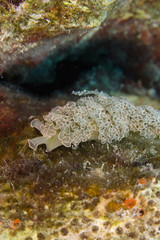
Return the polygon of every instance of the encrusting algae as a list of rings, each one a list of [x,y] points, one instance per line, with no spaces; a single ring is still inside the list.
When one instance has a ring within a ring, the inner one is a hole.
[[[24,41],[25,42],[28,37],[33,38],[36,36],[40,37],[47,36],[56,36],[60,32],[71,29],[88,27],[87,28],[100,26],[100,24],[105,18],[107,14],[107,11],[115,0],[111,0],[93,1],[86,1],[82,0],[78,1],[72,0],[40,0],[10,1],[2,0],[0,6],[0,24],[1,26],[0,37],[3,43],[7,43],[8,40],[13,41],[14,39],[18,40],[18,44]]]
[[[45,144],[47,152],[52,150],[62,145],[69,147],[73,146],[76,147],[82,142],[93,140],[99,140],[102,144],[109,143],[116,141],[120,142],[123,138],[128,137],[130,132],[136,132],[141,136],[150,139],[158,138],[160,134],[160,111],[157,110],[150,106],[134,106],[133,104],[122,98],[111,97],[103,92],[93,91],[84,91],[80,92],[73,92],[73,94],[80,96],[77,102],[68,101],[66,105],[53,108],[47,115],[43,116],[45,122],[44,124],[37,119],[32,120],[31,126],[39,130],[43,136],[28,140],[29,146],[35,151],[40,144]]]

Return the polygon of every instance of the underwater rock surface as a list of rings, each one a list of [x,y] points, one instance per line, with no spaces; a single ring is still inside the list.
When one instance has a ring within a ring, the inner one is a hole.
[[[119,97],[123,96],[137,106],[142,105],[149,105],[160,110],[159,94],[160,84],[160,49],[159,45],[160,37],[160,20],[159,16],[160,6],[160,1],[136,0],[99,1],[91,0],[86,1],[66,0],[52,1],[46,0],[38,1],[26,0],[20,1],[8,0],[1,0],[0,11],[0,70],[1,76],[0,83],[0,240],[100,240],[122,240],[126,239],[151,240],[160,240],[160,139],[146,139],[133,132],[118,142],[114,141],[110,144],[102,144],[96,141],[80,143],[77,148],[66,148],[62,146],[46,153],[44,145],[39,146],[36,152],[29,148],[27,140],[38,136],[38,131],[30,127],[31,121],[36,118],[40,119],[56,106],[64,106],[69,100],[74,101],[73,97],[67,93],[73,90],[94,89],[102,90]]]
[[[46,94],[54,91],[58,89],[63,90],[67,90],[74,89],[78,90],[87,89],[95,89],[104,90],[108,92],[114,92],[118,90],[123,90],[130,93],[134,91],[137,94],[151,95],[152,97],[159,96],[160,83],[160,68],[159,64],[160,60],[159,48],[160,34],[160,20],[157,14],[160,9],[159,3],[145,2],[141,0],[133,1],[115,1],[106,3],[106,12],[98,13],[100,17],[95,24],[87,24],[85,17],[82,22],[75,20],[78,25],[74,28],[72,25],[66,26],[65,20],[69,25],[69,20],[73,23],[73,18],[66,20],[61,12],[63,7],[59,11],[60,20],[63,24],[56,23],[56,27],[64,25],[62,29],[56,30],[49,25],[45,26],[46,31],[42,31],[44,23],[41,18],[46,12],[39,13],[38,6],[34,6],[36,13],[34,19],[26,2],[20,4],[20,10],[14,7],[13,13],[16,17],[17,11],[21,11],[32,18],[33,24],[30,30],[21,28],[20,37],[10,36],[10,42],[6,38],[8,29],[4,27],[1,36],[2,41],[0,61],[1,65],[2,81],[7,81],[21,86],[33,92],[42,94],[41,88],[45,89]],[[81,1],[74,5],[74,1],[70,1],[65,9],[66,11],[71,4],[78,8]],[[88,7],[94,5],[92,19],[96,18],[95,14],[96,8],[94,1]],[[15,28],[15,32],[19,35],[19,28]],[[19,16],[20,26],[24,24]],[[101,1],[99,10],[105,2]],[[39,23],[42,28],[37,28],[37,23]],[[63,6],[65,1],[60,1]],[[39,14],[39,19],[35,17]],[[90,16],[89,12],[85,13]]]
[[[92,28],[99,26],[101,22],[105,19],[107,13],[114,3],[112,0],[104,1],[106,0],[98,1],[91,0],[85,1],[66,0],[54,1],[38,1],[40,0],[33,1],[28,0],[24,1],[19,1],[16,5],[15,1],[2,1],[0,8],[1,16],[0,15],[1,29],[0,36],[1,40],[0,67],[0,73],[10,70],[7,76],[8,81],[10,81],[21,84],[26,83],[32,84],[34,82],[36,86],[42,81],[47,83],[54,82],[54,74],[57,63],[59,60],[64,58],[63,54],[66,55],[65,51],[71,47],[82,38],[83,34]],[[39,75],[36,74],[40,71]],[[49,59],[45,59],[49,56]]]
[[[22,239],[26,240],[30,239],[34,240],[45,239],[51,240],[62,239],[91,239],[96,240],[98,237],[102,239],[117,239],[121,240],[126,238],[131,239],[158,239],[160,235],[159,228],[159,218],[160,206],[159,201],[160,159],[159,140],[151,141],[133,134],[127,138],[118,143],[103,145],[94,141],[85,143],[81,143],[77,149],[66,148],[62,146],[49,153],[45,153],[45,146],[40,146],[35,153],[28,147],[27,140],[28,138],[37,136],[38,132],[28,126],[32,118],[28,117],[36,114],[38,116],[50,110],[51,106],[64,105],[70,98],[54,97],[41,101],[41,100],[30,97],[12,89],[1,87],[1,101],[3,98],[3,104],[16,113],[17,118],[10,129],[9,121],[12,122],[12,115],[8,114],[8,121],[6,127],[2,126],[3,134],[0,138],[0,201],[1,207],[0,211],[1,215],[0,222],[0,239],[11,239],[15,240]],[[137,104],[151,104],[155,107],[159,107],[159,102],[151,99],[132,96],[128,96],[130,101],[131,100]]]

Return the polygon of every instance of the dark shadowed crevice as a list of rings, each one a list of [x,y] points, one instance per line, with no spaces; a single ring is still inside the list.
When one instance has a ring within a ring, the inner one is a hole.
[[[148,61],[152,52],[150,49],[145,46],[137,44],[131,40],[127,40],[109,39],[90,43],[85,45],[68,50],[66,54],[59,53],[55,56],[50,55],[41,63],[34,66],[29,66],[25,64],[13,66],[10,70],[4,73],[2,81],[4,83],[8,82],[22,89],[27,92],[40,96],[47,96],[57,91],[64,92],[75,90],[81,90],[85,88],[92,89],[96,88],[109,92],[120,90],[123,88],[123,83],[127,84],[127,81],[136,82],[141,78],[145,87],[149,87],[149,83],[146,81],[144,64]]]

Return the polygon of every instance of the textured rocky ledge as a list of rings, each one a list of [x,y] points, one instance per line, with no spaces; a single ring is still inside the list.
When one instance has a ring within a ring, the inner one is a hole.
[[[137,0],[115,1],[97,1],[101,4],[108,3],[103,14],[96,1],[56,1],[51,12],[51,1],[45,0],[41,1],[29,0],[24,1],[2,0],[0,7],[0,22],[4,25],[1,29],[0,62],[1,82],[7,86],[0,86],[0,239],[27,240],[65,240],[69,239],[82,240],[116,240],[132,239],[145,240],[158,240],[160,236],[159,226],[160,222],[159,186],[160,176],[160,156],[159,139],[148,139],[132,132],[118,142],[114,141],[110,144],[102,144],[96,141],[80,143],[77,148],[67,148],[61,146],[46,154],[44,145],[39,146],[36,152],[29,148],[27,140],[38,136],[39,132],[29,126],[31,121],[36,118],[42,121],[42,116],[47,114],[53,107],[65,105],[69,100],[76,101],[69,93],[73,90],[92,89],[97,89],[113,93],[117,96],[123,96],[136,105],[149,105],[160,110],[159,97],[160,72],[159,67],[160,53],[159,48],[160,32],[159,21],[160,1]],[[93,7],[93,14],[87,10]],[[84,18],[78,17],[80,12],[81,17],[83,12]],[[40,97],[35,97],[34,93]]]
[[[32,30],[27,32],[27,36],[23,33],[28,30],[23,30],[19,37],[15,38],[9,36],[10,41],[2,40],[2,49],[0,59],[1,80],[11,82],[29,89],[34,92],[41,91],[42,86],[48,92],[60,89],[76,89],[81,90],[85,88],[92,89],[96,88],[111,92],[119,90],[123,90],[127,92],[133,91],[137,94],[147,94],[153,97],[159,96],[160,80],[160,72],[159,65],[160,57],[159,52],[160,30],[160,21],[157,14],[158,9],[160,8],[159,3],[148,3],[142,4],[142,1],[136,1],[133,3],[129,1],[115,1],[107,4],[106,9],[108,16],[103,20],[104,15],[94,24],[89,24],[75,20],[78,25],[76,28],[65,25],[63,29],[54,30],[46,27],[46,30],[38,29],[34,32],[31,32],[37,27],[36,23]],[[3,34],[5,35],[5,29]]]

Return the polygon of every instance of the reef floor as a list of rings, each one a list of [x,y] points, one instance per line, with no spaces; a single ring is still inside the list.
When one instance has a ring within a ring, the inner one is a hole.
[[[38,135],[38,132],[30,127],[30,122],[33,117],[40,116],[49,111],[53,106],[65,104],[71,96],[51,96],[50,99],[36,99],[24,94],[17,90],[6,87],[0,87],[0,130],[1,134],[0,145],[0,239],[25,240],[61,240],[66,239],[85,240],[113,240],[136,239],[143,240],[160,239],[160,159],[159,140],[151,141],[143,139],[136,135],[132,134],[126,139],[112,145],[103,145],[96,141],[83,143],[76,149],[60,147],[49,153],[45,153],[45,147],[41,145],[35,153],[28,147],[27,139]],[[138,97],[130,95],[124,95],[131,101],[138,105],[144,104],[149,104],[159,109],[159,101],[146,97]]]

